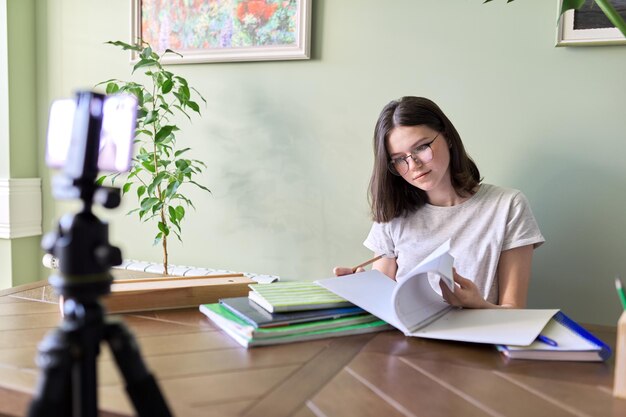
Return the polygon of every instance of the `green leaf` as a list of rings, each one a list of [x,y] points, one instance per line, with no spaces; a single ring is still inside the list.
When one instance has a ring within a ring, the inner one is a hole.
[[[192,90],[196,92],[197,94],[205,104],[206,106],[207,102],[206,100],[203,96],[197,89],[192,87]],[[509,0],[512,1],[514,0]]]
[[[159,113],[152,110],[150,110],[146,115],[144,121],[143,119],[143,123],[144,125],[153,123],[157,118]]]
[[[141,165],[147,170],[152,173],[156,172],[155,171],[155,167],[153,166],[151,162],[145,161],[144,163],[143,161]]]
[[[184,56],[179,53],[175,51],[168,48],[168,49],[165,50],[163,54],[164,55],[168,53],[176,54],[177,55],[181,57],[181,58]]]
[[[200,109],[198,104],[196,102],[192,101],[189,101],[185,104],[197,113],[200,113]]]
[[[136,193],[137,191],[137,198],[139,199],[144,195],[146,191],[146,187],[143,185],[142,185],[138,187]]]
[[[153,195],[154,191],[168,174],[167,172],[158,172],[160,173],[156,175],[153,180],[149,185],[147,189],[147,191],[149,195]]]
[[[155,137],[155,142],[159,142],[161,141],[168,136],[175,130],[180,130],[174,125],[165,125],[158,131]]]
[[[159,199],[154,197],[149,197],[151,198],[146,198],[141,201],[140,205],[142,210],[145,211],[149,210],[153,207],[158,203],[159,203]]]
[[[170,235],[169,234],[169,228],[162,222],[158,222],[158,227],[161,232],[166,236]]]
[[[158,202],[158,203],[153,206],[152,205],[152,209],[153,213],[161,209],[164,203],[161,201]]]
[[[128,50],[141,51],[142,48],[138,45],[132,45],[119,41],[107,41],[106,44],[109,44],[122,47],[123,50]]]
[[[192,161],[199,165],[203,166],[205,168],[208,166],[203,162],[199,160],[195,160],[195,159]]]
[[[203,190],[207,191],[207,192],[211,193],[211,191],[206,187],[194,181],[191,181],[189,182],[195,185]]]
[[[190,115],[180,106],[175,104],[172,106],[177,109],[185,115],[190,121],[191,119]]]
[[[187,85],[186,83],[179,88],[179,94],[185,98],[185,101],[187,101],[190,99],[191,93],[190,95],[190,90]]]
[[[141,57],[146,59],[151,58],[152,52],[152,48],[149,46],[142,51],[140,55]]]
[[[184,159],[179,159],[181,160],[176,160],[175,163],[176,166],[179,171],[184,172],[189,166],[189,161]]]
[[[174,76],[173,78],[177,80],[181,85],[188,86],[188,83],[186,79],[180,76]]]
[[[107,175],[104,175],[100,177],[96,180],[96,185],[101,186],[102,186],[102,185],[104,181],[107,177]]]
[[[173,81],[170,79],[166,80],[165,80],[162,85],[161,88],[162,93],[165,94],[169,93],[172,89],[174,85]]]
[[[129,182],[125,183],[122,189],[122,195],[126,194],[131,188],[133,184],[132,182]]]
[[[177,214],[175,208],[171,206],[168,206],[168,211],[171,219],[176,220],[177,220]]]
[[[181,183],[177,181],[174,181],[170,182],[165,192],[166,198],[171,198],[177,191]]]
[[[115,93],[119,91],[119,87],[116,82],[111,82],[107,84],[106,89],[106,94],[111,94]]]
[[[563,0],[562,2],[560,14],[561,15],[567,11],[573,9],[578,9],[584,4],[585,0]]]
[[[175,152],[174,157],[177,157],[190,150],[192,148],[185,148],[181,150]]]
[[[157,62],[153,59],[142,59],[134,65],[133,69],[132,73],[133,72],[140,68],[149,66],[153,66],[157,65]]]
[[[144,134],[148,136],[152,136],[152,132],[148,130],[144,129],[137,129],[135,133],[136,137],[139,134]]]
[[[180,206],[177,206],[175,210],[177,214],[177,216],[176,216],[179,221],[183,219],[185,215],[185,211],[184,207],[179,205]]]
[[[153,246],[155,246],[160,243],[161,239],[162,241],[163,234],[164,233],[160,232],[155,236],[153,243]]]

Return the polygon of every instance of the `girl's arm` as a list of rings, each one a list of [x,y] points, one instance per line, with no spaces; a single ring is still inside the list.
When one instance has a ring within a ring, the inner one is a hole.
[[[383,273],[392,279],[396,280],[397,267],[396,258],[389,258],[383,257],[373,263],[372,269],[375,269]]]
[[[440,283],[444,299],[452,305],[470,308],[525,308],[531,272],[533,245],[528,245],[501,252],[497,270],[499,293],[499,304],[490,303],[483,299],[475,284],[470,280],[462,277],[454,271],[454,279],[457,285],[453,294],[444,283]]]
[[[527,245],[502,252],[500,258],[498,265],[497,273],[499,281],[499,303],[501,307],[508,308],[525,308],[526,306],[531,271],[533,252],[533,245]]]
[[[395,280],[395,276],[397,271],[397,264],[395,258],[388,258],[384,257],[372,263],[372,269],[375,269],[383,273],[389,277]],[[336,267],[332,270],[335,276],[340,276],[352,274],[352,268],[346,267]],[[365,268],[358,268],[355,272],[363,272]]]

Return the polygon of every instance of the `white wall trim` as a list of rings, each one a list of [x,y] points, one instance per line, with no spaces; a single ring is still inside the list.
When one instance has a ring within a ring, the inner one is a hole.
[[[0,238],[5,239],[9,239],[32,236],[37,236],[42,234],[42,207],[41,178],[15,179],[0,179]]]

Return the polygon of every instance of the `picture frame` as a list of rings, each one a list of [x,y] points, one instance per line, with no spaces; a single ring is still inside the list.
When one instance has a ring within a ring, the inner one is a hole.
[[[166,64],[188,64],[203,63],[310,59],[311,27],[311,4],[313,0],[197,0],[191,1],[177,0],[165,2],[154,0],[132,0],[131,23],[131,43],[136,43],[140,39],[149,43],[158,54],[169,48],[182,55],[168,54],[161,61]],[[139,59],[135,52],[131,52],[131,60],[135,62]]]
[[[556,46],[590,46],[613,45],[622,45],[626,44],[626,39],[622,33],[611,24],[597,4],[592,0],[586,0],[584,5],[579,10],[568,10],[561,17],[558,24]],[[618,10],[626,10],[626,0],[612,0],[613,6]],[[558,0],[559,12],[563,0]]]

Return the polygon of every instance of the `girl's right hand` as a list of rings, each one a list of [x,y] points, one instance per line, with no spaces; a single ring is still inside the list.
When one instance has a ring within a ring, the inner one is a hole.
[[[365,271],[363,267],[359,268],[354,272],[352,268],[348,267],[335,267],[333,270],[334,275],[337,276],[349,275],[351,274]]]

